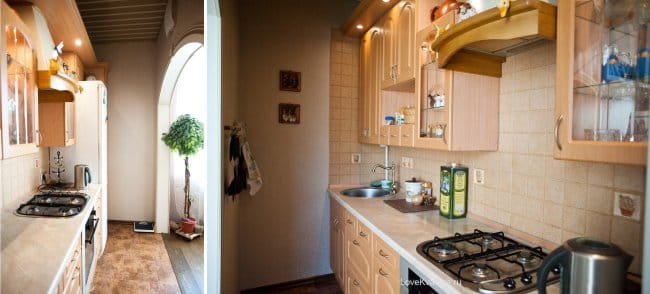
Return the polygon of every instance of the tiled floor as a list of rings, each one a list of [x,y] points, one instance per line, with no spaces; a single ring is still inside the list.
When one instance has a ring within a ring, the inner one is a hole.
[[[90,293],[181,293],[162,239],[161,234],[145,233],[134,233],[132,223],[108,222],[108,241],[103,255],[98,262]]]

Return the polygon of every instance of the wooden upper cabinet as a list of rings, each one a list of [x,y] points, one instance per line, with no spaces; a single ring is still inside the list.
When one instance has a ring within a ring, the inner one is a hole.
[[[396,79],[397,84],[405,82],[414,79],[415,75],[415,53],[416,49],[414,38],[415,40],[415,3],[408,1],[404,1],[404,3],[395,7],[394,12],[396,13],[395,32],[394,40],[396,42],[394,46],[395,49]]]
[[[3,0],[2,5],[2,35],[0,39],[0,46],[6,58],[0,58],[0,80],[2,112],[2,150],[3,158],[8,158],[38,152],[39,133],[38,135],[38,91],[36,83],[36,56],[33,45],[33,37],[31,32],[14,11]]]
[[[389,89],[404,82],[413,80],[415,76],[415,45],[414,41],[415,37],[415,3],[412,1],[402,1],[394,6],[391,10],[379,23],[383,33],[383,69],[381,87],[383,89]]]
[[[73,52],[64,52],[61,56],[63,60],[67,67],[67,72],[68,76],[73,77],[79,81],[85,80],[84,66],[81,60],[78,55]]]
[[[360,76],[360,105],[359,110],[360,124],[360,142],[374,144],[378,143],[379,131],[378,105],[379,93],[379,83],[381,78],[382,58],[382,49],[381,44],[383,35],[380,29],[374,28],[366,33],[361,41]]]
[[[647,134],[650,93],[650,61],[648,57],[648,26],[650,19],[644,19],[639,16],[648,15],[649,11],[632,12],[643,8],[637,7],[631,2],[613,4],[611,0],[606,0],[604,5],[594,7],[594,1],[568,1],[558,1],[556,88],[556,112],[554,134],[554,158],[561,159],[639,165],[645,165],[647,156]]]
[[[388,13],[385,17],[380,20],[379,25],[381,37],[380,36],[381,58],[382,59],[381,66],[381,89],[392,86],[395,82],[395,64],[393,40],[394,36],[394,16],[392,13]]]

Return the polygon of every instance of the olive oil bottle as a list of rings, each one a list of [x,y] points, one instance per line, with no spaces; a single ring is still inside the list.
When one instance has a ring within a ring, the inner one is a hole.
[[[440,215],[446,218],[451,219],[465,218],[467,213],[467,190],[468,168],[453,163],[449,166],[441,166],[440,181]]]

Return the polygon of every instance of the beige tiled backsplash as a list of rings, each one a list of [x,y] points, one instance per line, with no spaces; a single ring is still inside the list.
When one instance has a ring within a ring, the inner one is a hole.
[[[469,184],[469,211],[473,213],[512,228],[560,245],[564,240],[578,236],[591,236],[614,242],[635,256],[631,271],[640,273],[642,240],[642,226],[640,222],[613,216],[614,190],[644,195],[646,168],[640,167],[558,160],[553,159],[553,131],[555,99],[555,44],[546,44],[509,58],[504,64],[500,90],[500,108],[499,147],[498,152],[449,152],[397,147],[390,147],[390,160],[399,164],[402,156],[414,158],[414,169],[399,168],[399,177],[401,181],[414,177],[433,182],[434,194],[439,188],[439,166],[452,162],[462,163],[472,168],[485,169],[485,185]],[[371,163],[383,161],[383,148],[373,145],[357,144],[358,129],[357,92],[343,94],[344,86],[332,81],[330,113],[339,112],[344,109],[351,109],[350,116],[338,116],[330,121],[330,184],[359,184],[366,185],[372,180],[383,178],[383,173],[370,174]],[[332,49],[337,50],[358,46],[355,41],[333,36]],[[353,153],[361,153],[362,164],[352,164],[350,158]],[[352,54],[358,55],[358,49],[354,48]],[[356,72],[359,64],[352,64]],[[342,67],[332,66],[333,71]]]
[[[45,162],[47,150],[42,147],[41,152],[18,157],[0,160],[0,181],[2,201],[2,207],[14,204],[15,201],[26,198],[31,195],[40,182],[39,177],[41,169],[46,170],[47,163]],[[38,158],[40,162],[41,168],[35,168],[35,162]]]

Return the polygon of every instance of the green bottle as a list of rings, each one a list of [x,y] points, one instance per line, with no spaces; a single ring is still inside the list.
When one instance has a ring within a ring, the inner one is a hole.
[[[441,166],[440,179],[440,215],[449,219],[454,219],[465,218],[467,213],[467,184],[468,168],[453,163],[449,166]]]

